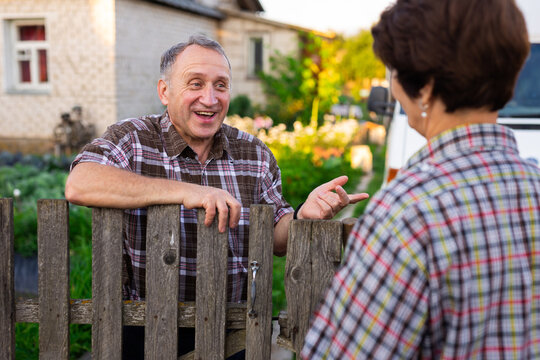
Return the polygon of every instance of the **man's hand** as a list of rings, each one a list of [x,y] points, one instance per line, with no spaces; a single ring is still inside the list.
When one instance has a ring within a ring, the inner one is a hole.
[[[342,187],[348,180],[348,176],[340,176],[314,189],[301,207],[297,215],[298,219],[331,219],[341,210],[349,204],[353,204],[370,197],[367,193],[354,194],[348,195]],[[290,222],[293,217],[291,212],[281,218],[281,220],[276,224],[274,234],[274,254],[281,256],[285,255],[287,247],[288,233]]]
[[[206,209],[205,225],[210,227],[217,212],[218,214],[218,228],[220,232],[224,232],[226,228],[227,216],[229,216],[229,228],[235,228],[238,224],[241,213],[241,203],[228,192],[224,190],[212,187],[204,186],[193,184],[185,184],[189,189],[184,193],[183,204],[187,209],[202,208]]]
[[[307,199],[300,209],[297,215],[298,219],[331,219],[347,205],[356,203],[369,197],[368,193],[351,194],[349,196],[342,186],[348,181],[348,176],[340,176],[314,189],[309,195]]]

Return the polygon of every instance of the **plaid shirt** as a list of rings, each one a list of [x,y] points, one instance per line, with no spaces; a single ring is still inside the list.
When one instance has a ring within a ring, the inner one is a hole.
[[[494,124],[459,126],[441,134],[414,155],[393,182],[373,197],[364,216],[359,219],[350,236],[344,262],[334,278],[321,306],[314,315],[302,354],[303,359],[390,359],[539,359],[540,353],[540,169],[519,157],[515,139],[510,129]]]
[[[94,162],[128,170],[146,176],[171,179],[224,189],[234,196],[242,205],[239,226],[229,231],[228,290],[228,301],[239,302],[247,298],[247,279],[249,227],[249,208],[251,204],[274,204],[274,222],[278,222],[284,214],[294,211],[283,198],[281,190],[281,175],[273,154],[258,138],[224,124],[215,136],[211,152],[205,164],[199,163],[195,153],[175,130],[167,113],[134,119],[127,119],[109,127],[106,133],[86,146],[73,162],[72,167],[82,162]],[[125,298],[135,300],[145,298],[146,225],[147,213],[145,208],[124,210],[124,252],[123,291]],[[182,205],[180,222],[181,236],[179,268],[179,301],[195,301],[197,217],[196,209],[187,210]]]

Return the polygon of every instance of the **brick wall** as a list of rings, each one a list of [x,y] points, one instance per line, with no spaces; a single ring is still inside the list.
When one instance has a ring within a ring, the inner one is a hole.
[[[0,5],[0,81],[2,85],[0,89],[0,132],[2,137],[23,138],[30,138],[46,140],[51,138],[54,126],[60,121],[60,113],[69,112],[74,105],[82,106],[84,119],[101,128],[111,123],[116,116],[114,61],[115,28],[114,23],[114,0],[1,0]],[[6,93],[6,59],[4,55],[6,48],[5,25],[7,20],[37,18],[44,19],[49,47],[48,56],[50,90],[44,94]]]

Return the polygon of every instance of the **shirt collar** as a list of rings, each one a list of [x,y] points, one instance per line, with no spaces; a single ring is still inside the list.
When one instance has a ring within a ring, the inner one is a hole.
[[[176,130],[170,119],[167,111],[162,115],[160,121],[162,136],[164,142],[167,155],[171,158],[177,157],[185,151],[189,146],[179,133]],[[224,152],[230,155],[229,147],[229,143],[222,124],[220,129],[216,132],[211,150],[210,151],[209,159],[211,158],[218,159],[224,156]]]
[[[420,163],[429,161],[434,163],[439,162],[443,159],[452,158],[480,151],[489,151],[497,150],[519,154],[516,141],[512,130],[504,126],[497,124],[470,124],[468,125],[461,125],[443,132],[429,140],[427,144],[411,157],[406,164],[405,169],[411,168]]]

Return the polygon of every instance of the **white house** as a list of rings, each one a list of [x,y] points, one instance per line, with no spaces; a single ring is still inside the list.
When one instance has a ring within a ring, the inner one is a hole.
[[[264,96],[259,79],[254,74],[259,70],[269,70],[268,58],[276,49],[285,54],[298,52],[299,32],[309,30],[265,19],[259,15],[264,10],[258,0],[8,0],[1,0],[0,5],[0,150],[40,153],[52,150],[53,128],[59,123],[61,114],[69,111],[75,106],[81,106],[83,120],[94,125],[99,135],[106,127],[120,119],[152,113],[160,113],[164,110],[156,93],[160,57],[163,51],[174,44],[186,40],[192,33],[203,33],[219,41],[224,47],[231,61],[233,78],[232,95],[247,94],[254,103],[264,103]]]

